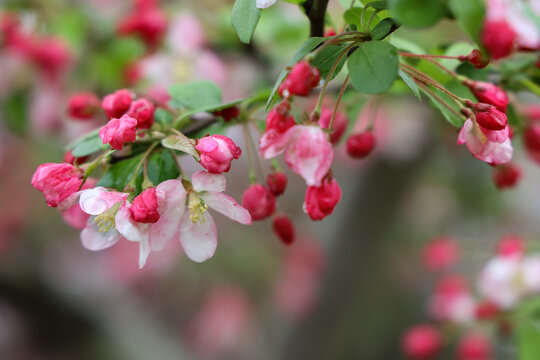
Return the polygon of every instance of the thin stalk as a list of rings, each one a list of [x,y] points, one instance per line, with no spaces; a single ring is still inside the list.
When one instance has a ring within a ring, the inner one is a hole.
[[[423,60],[430,62],[435,65],[453,77],[459,80],[463,79],[463,76],[460,75],[444,66],[438,62],[432,59],[427,58]]]
[[[423,89],[423,90],[427,92],[435,99],[455,115],[459,117],[463,116],[453,108],[445,101],[442,99],[436,94],[427,86],[422,82],[416,79],[413,80]]]
[[[186,178],[185,174],[179,162],[175,152],[171,149],[169,149],[170,152],[173,157],[174,160],[178,170],[179,170],[180,176],[181,174],[182,179]]]
[[[367,27],[368,33],[371,29],[371,24],[374,18],[381,10],[375,10],[370,17],[367,24]]]
[[[134,187],[137,175],[145,162],[147,158],[159,143],[160,142],[153,142],[149,147],[144,153],[136,167],[132,178],[129,182],[124,189],[124,191],[128,191],[130,187]]]
[[[463,104],[465,100],[460,97],[449,91],[436,81],[425,74],[410,66],[406,64],[402,64],[402,70],[409,74],[414,78],[423,82],[427,84],[435,87],[443,92],[453,99],[459,105]]]
[[[455,56],[436,55],[432,55],[428,54],[427,55],[423,54],[416,54],[405,52],[403,52],[399,51],[398,54],[403,57],[413,58],[430,59],[437,58],[442,59],[446,59],[459,60],[459,57]]]
[[[88,165],[88,166],[84,172],[84,178],[83,176],[84,181],[87,179],[103,159],[107,157],[112,154],[115,150],[110,150],[103,153]]]
[[[348,84],[349,79],[349,75],[348,74],[340,90],[338,97],[336,101],[336,104],[334,108],[329,126],[329,131],[330,129],[329,137],[332,132],[334,121],[340,104],[345,90]]]
[[[255,158],[256,170],[261,181],[264,181],[264,177],[261,165],[259,159],[260,158],[256,155],[257,153],[257,148],[254,143],[250,128],[248,123],[246,123],[245,126],[249,143],[253,152]]]
[[[246,123],[243,123],[242,126],[245,146],[246,148],[248,158],[249,174],[249,180],[251,184],[256,183],[257,181],[257,174],[255,170],[255,166],[253,156],[254,154],[252,153],[251,142],[249,138],[250,135],[249,135]]]

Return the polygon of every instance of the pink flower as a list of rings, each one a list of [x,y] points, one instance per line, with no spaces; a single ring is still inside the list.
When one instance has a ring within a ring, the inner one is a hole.
[[[491,131],[483,128],[475,121],[468,119],[460,131],[457,143],[458,145],[465,144],[473,156],[492,165],[503,164],[511,160],[513,153],[513,148],[509,136],[509,128],[507,125],[503,130],[497,131]]]
[[[279,95],[288,97],[289,95],[308,96],[311,92],[320,82],[320,72],[318,68],[312,66],[306,61],[301,61],[294,65],[294,66],[284,81],[279,88]]]
[[[129,194],[115,191],[110,191],[102,187],[97,187],[90,189],[81,191],[79,198],[79,205],[81,210],[90,216],[86,226],[82,231],[80,237],[83,246],[89,250],[96,251],[107,248],[113,245],[122,237],[116,229],[115,217],[119,209],[127,198]]]
[[[284,215],[280,215],[282,216],[277,216],[273,218],[272,224],[272,228],[274,232],[285,245],[290,245],[294,242],[295,236],[295,232],[294,225],[290,219],[290,218]]]
[[[278,196],[284,193],[284,192],[286,188],[288,179],[286,174],[282,172],[276,171],[277,172],[270,173],[267,177],[267,185],[269,190],[274,196]]]
[[[445,236],[441,236],[433,239],[426,245],[423,251],[423,260],[424,264],[428,269],[437,271],[446,268],[455,264],[458,259],[460,251],[457,243],[451,238]]]
[[[499,241],[497,245],[497,255],[504,257],[513,257],[520,258],[524,255],[525,251],[525,246],[522,238],[516,235],[504,235]]]
[[[439,279],[434,293],[430,299],[429,304],[429,313],[435,320],[442,321],[449,321],[458,324],[469,324],[474,320],[475,316],[476,306],[474,298],[470,294],[466,281],[462,277],[454,275],[447,275]]]
[[[259,8],[264,9],[269,7],[273,5],[277,0],[256,0],[256,7]]]
[[[330,169],[334,156],[332,145],[328,140],[328,137],[320,127],[311,125],[295,125],[282,134],[276,134],[272,132],[265,132],[259,141],[259,150],[262,157],[267,159],[275,156],[283,152],[285,153],[284,157],[287,164],[293,171],[303,177],[308,186],[319,186]]]
[[[200,164],[210,172],[218,174],[229,171],[233,159],[238,159],[241,154],[241,149],[229,138],[218,134],[200,138],[195,148],[200,152]]]
[[[111,147],[116,150],[122,150],[124,143],[132,142],[136,140],[136,132],[137,120],[127,115],[123,115],[120,119],[112,118],[99,132],[99,136],[102,140],[104,144],[109,143]]]
[[[285,101],[284,101],[272,109],[268,114],[266,120],[266,132],[272,129],[276,131],[281,134],[296,124],[294,118],[290,113],[290,103]]]
[[[524,144],[528,154],[535,162],[540,164],[540,124],[536,123],[530,123],[525,129],[523,134]]]
[[[68,113],[72,118],[84,120],[92,118],[96,113],[100,106],[100,101],[97,96],[92,93],[84,92],[80,92],[72,95],[69,100],[68,107]]]
[[[492,346],[489,340],[483,334],[479,333],[469,333],[460,339],[457,350],[457,360],[488,360],[492,359]]]
[[[443,342],[440,332],[433,326],[425,324],[421,324],[413,327],[408,330],[403,337],[401,344],[402,350],[406,357],[413,360],[430,360],[435,358],[442,350]]]
[[[137,120],[137,129],[147,129],[151,128],[154,121],[154,115],[155,107],[151,102],[146,99],[140,99],[133,102],[128,110],[127,115]]]
[[[375,147],[376,143],[375,137],[371,131],[364,131],[366,132],[351,135],[347,140],[346,145],[347,152],[351,157],[360,159],[368,156],[372,151]]]
[[[74,229],[83,230],[86,226],[90,216],[81,210],[78,199],[79,201],[80,191],[70,196],[68,200],[64,201],[64,202],[60,208],[62,217],[64,221]],[[97,184],[97,180],[89,177],[83,185],[82,190],[86,190],[92,188]]]
[[[122,35],[133,34],[139,36],[150,49],[154,49],[161,41],[167,29],[168,23],[166,14],[159,9],[154,3],[150,3],[144,6],[139,6],[130,14],[122,20],[118,27],[118,32]]]
[[[508,97],[505,91],[493,84],[488,82],[476,81],[468,81],[464,84],[466,84],[479,102],[495,106],[501,113],[506,113],[507,108],[509,101]]]
[[[519,301],[525,290],[523,284],[518,279],[522,277],[519,258],[498,256],[490,260],[484,267],[480,275],[478,282],[479,291],[485,298],[503,309],[507,309],[512,307]]]
[[[129,90],[125,89],[120,89],[113,93],[105,96],[101,104],[107,115],[111,118],[118,118],[125,114],[129,110],[132,100],[133,95]]]
[[[69,197],[69,196],[78,191],[83,181],[83,171],[70,164],[63,163],[59,164],[53,163],[47,163],[39,166],[33,176],[31,182],[33,187],[39,190],[44,194],[48,206],[52,207],[56,207]]]
[[[336,115],[334,119],[333,128],[330,134],[330,143],[334,144],[338,143],[347,128],[348,122],[347,118],[344,114],[340,112],[336,112]],[[318,122],[320,127],[323,129],[328,129],[330,125],[331,120],[333,113],[333,109],[322,107],[320,117]]]
[[[262,220],[272,215],[276,209],[276,203],[274,195],[266,188],[260,184],[254,184],[246,189],[242,197],[242,206],[248,210],[251,216],[252,220]]]
[[[303,204],[304,210],[313,221],[321,220],[332,213],[335,207],[341,199],[341,189],[335,179],[327,179],[322,182],[321,186],[309,186],[306,191],[304,206]]]
[[[66,70],[71,60],[71,54],[65,42],[59,39],[50,37],[44,38],[36,38],[30,42],[29,55],[31,60],[47,75],[54,78],[58,76],[62,71]]]
[[[127,202],[122,206],[115,217],[116,227],[119,233],[129,240],[140,243],[140,252],[139,267],[143,267],[151,251],[160,251],[171,238],[179,238],[185,253],[192,261],[203,262],[214,255],[217,245],[217,232],[213,218],[207,211],[209,207],[242,224],[251,224],[251,218],[248,211],[241,206],[232,198],[222,193],[226,188],[225,176],[201,171],[193,175],[191,186],[188,181],[185,188],[181,180],[168,180],[156,186],[157,210],[160,219],[153,223],[147,223],[137,222],[132,214],[139,211],[132,211],[133,204]]]

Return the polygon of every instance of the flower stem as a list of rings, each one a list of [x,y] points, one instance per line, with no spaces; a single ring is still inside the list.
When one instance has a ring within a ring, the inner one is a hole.
[[[435,87],[443,92],[453,99],[458,105],[461,105],[467,100],[460,97],[449,91],[443,86],[439,83],[425,74],[419,71],[413,67],[407,64],[401,64],[402,71],[403,70],[414,78],[424,83]]]
[[[445,101],[442,99],[430,89],[427,85],[420,81],[416,79],[413,80],[422,88],[422,89],[428,93],[451,112],[455,115],[461,118],[463,116],[453,108]]]
[[[337,112],[338,109],[340,104],[345,90],[348,84],[349,79],[349,75],[348,74],[340,90],[336,103],[334,108],[329,126],[329,131],[330,129],[329,136],[330,136],[332,132],[333,126]]]
[[[405,52],[401,52],[401,50],[398,54],[403,57],[413,58],[430,59],[438,58],[441,59],[446,59],[459,60],[459,57],[455,56],[436,55],[432,55],[428,54],[427,55],[423,54],[416,54]]]
[[[125,186],[124,191],[130,191],[135,188],[137,175],[148,157],[156,147],[159,143],[159,141],[155,141],[157,142],[152,143],[142,156],[133,173],[133,176],[127,185]]]

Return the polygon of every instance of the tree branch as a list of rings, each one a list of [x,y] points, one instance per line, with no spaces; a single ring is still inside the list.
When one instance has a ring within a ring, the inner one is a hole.
[[[304,10],[310,22],[310,37],[320,37],[324,36],[324,32],[325,18],[327,7],[329,0],[306,0],[303,4]]]

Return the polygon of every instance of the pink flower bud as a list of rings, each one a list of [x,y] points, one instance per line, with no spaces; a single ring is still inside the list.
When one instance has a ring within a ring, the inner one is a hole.
[[[127,115],[137,120],[137,129],[150,129],[154,121],[154,114],[155,108],[153,104],[149,100],[145,99],[140,99],[133,102],[128,110]]]
[[[435,287],[435,293],[436,293],[442,296],[449,297],[455,296],[461,294],[468,292],[469,288],[468,284],[465,278],[459,275],[446,275],[440,278],[439,278]]]
[[[295,231],[294,226],[291,220],[287,216],[283,215],[281,216],[277,216],[273,218],[272,228],[274,232],[280,239],[284,244],[289,245],[293,243],[295,238]]]
[[[485,129],[490,130],[504,130],[508,123],[507,117],[504,113],[499,110],[494,106],[487,104],[482,103],[474,104],[473,109],[475,112],[476,120],[479,125]]]
[[[195,147],[200,154],[200,164],[211,173],[217,173],[217,174],[229,171],[233,159],[238,159],[241,154],[241,150],[230,138],[217,134],[199,139],[197,144]]]
[[[334,144],[338,143],[345,131],[347,127],[348,121],[345,115],[340,112],[336,112],[336,114],[330,135],[330,143]],[[329,128],[333,111],[334,110],[322,107],[320,118],[318,122],[320,127],[324,129]]]
[[[505,113],[509,102],[508,96],[504,90],[491,83],[487,82],[477,81],[472,81],[465,83],[480,103],[484,103],[495,106],[500,112]]]
[[[500,308],[495,304],[493,302],[489,301],[484,301],[480,302],[476,305],[475,314],[475,318],[479,320],[488,320],[492,319],[497,316],[500,312]]]
[[[347,152],[351,157],[358,158],[364,158],[369,155],[375,146],[375,137],[371,131],[367,131],[362,133],[358,134],[351,135],[347,140],[346,145]]]
[[[275,212],[276,208],[276,203],[274,195],[267,189],[263,185],[259,184],[254,184],[247,188],[244,193],[242,197],[242,206],[247,209],[251,216],[253,220],[262,220],[270,216]]]
[[[316,221],[321,220],[332,213],[335,207],[341,199],[341,189],[336,180],[334,179],[325,179],[320,186],[309,186],[306,191],[304,206],[304,210],[312,220]]]
[[[111,118],[118,118],[125,114],[129,110],[132,100],[132,95],[130,91],[126,89],[118,90],[112,94],[105,96],[101,104],[107,115]]]
[[[515,187],[521,178],[522,174],[521,168],[517,165],[513,163],[507,163],[509,164],[499,165],[493,169],[493,179],[495,186],[499,189],[507,189]]]
[[[161,41],[167,29],[168,23],[166,15],[158,8],[154,5],[150,5],[139,8],[122,20],[118,27],[118,32],[122,35],[128,35],[133,34],[139,36],[149,48],[155,48]]]
[[[59,164],[53,163],[47,163],[39,166],[33,176],[31,182],[33,187],[39,190],[44,194],[48,206],[52,207],[56,207],[74,193],[78,191],[83,181],[83,171],[70,164],[63,163]]]
[[[290,115],[290,104],[287,102],[282,102],[277,106],[272,109],[268,114],[266,121],[266,131],[275,130],[279,133],[283,133],[290,128],[295,125],[294,117]]]
[[[312,67],[307,61],[299,61],[292,69],[288,76],[282,84],[279,89],[280,96],[283,96],[286,90],[291,95],[308,96],[314,87],[315,88],[320,83],[320,73],[317,67]]]
[[[406,357],[412,360],[433,360],[440,352],[442,348],[442,339],[438,330],[433,326],[425,324],[417,325],[411,328],[407,331],[402,339],[402,350]]]
[[[485,59],[482,55],[481,51],[477,49],[474,49],[471,53],[466,56],[460,56],[459,59],[461,61],[467,61],[473,65],[476,68],[480,69],[486,67],[489,63],[489,59]]]
[[[517,35],[513,28],[504,20],[493,21],[488,19],[484,23],[481,35],[481,41],[491,58],[498,59],[506,57],[512,54],[517,36]]]
[[[124,143],[132,142],[136,140],[136,132],[137,120],[127,115],[123,115],[120,119],[113,118],[103,127],[99,130],[99,136],[102,140],[104,144],[109,143],[111,147],[116,150],[122,150]]]
[[[72,118],[79,119],[83,120],[92,118],[96,113],[100,106],[100,101],[98,97],[92,93],[86,92],[80,92],[72,95],[69,100],[68,107],[68,113]]]
[[[522,238],[516,235],[504,235],[500,240],[497,245],[497,253],[499,256],[508,257],[520,258],[524,255],[525,251],[525,246],[523,242]]]
[[[48,75],[53,77],[59,75],[61,71],[66,69],[71,59],[71,55],[67,46],[62,40],[54,38],[40,38],[42,39],[37,39],[31,43],[29,50],[30,59],[43,71]]]
[[[137,222],[142,223],[156,223],[160,218],[158,211],[158,201],[156,193],[156,188],[150,187],[145,190],[134,199],[129,210],[133,219]]]
[[[281,172],[276,172],[269,174],[267,177],[267,185],[270,191],[274,196],[278,196],[284,193],[287,183],[287,176],[285,173]]]
[[[64,156],[64,162],[65,162],[72,165],[77,161],[78,164],[82,164],[86,162],[89,158],[91,156],[78,157],[74,157],[71,150],[70,150],[66,152]]]
[[[433,238],[425,247],[423,253],[423,261],[426,268],[436,271],[445,269],[455,264],[458,259],[460,250],[457,243],[452,238],[444,236]]]
[[[240,115],[240,111],[238,107],[237,106],[233,106],[220,110],[214,112],[214,115],[219,116],[223,118],[225,122],[229,122],[236,118]]]
[[[536,152],[540,151],[540,124],[531,124],[525,129],[524,134],[524,140],[525,146],[527,150],[532,152]]]
[[[460,341],[458,345],[457,352],[457,360],[488,360],[492,359],[492,346],[489,340],[483,335],[479,333],[469,333],[463,337]]]

